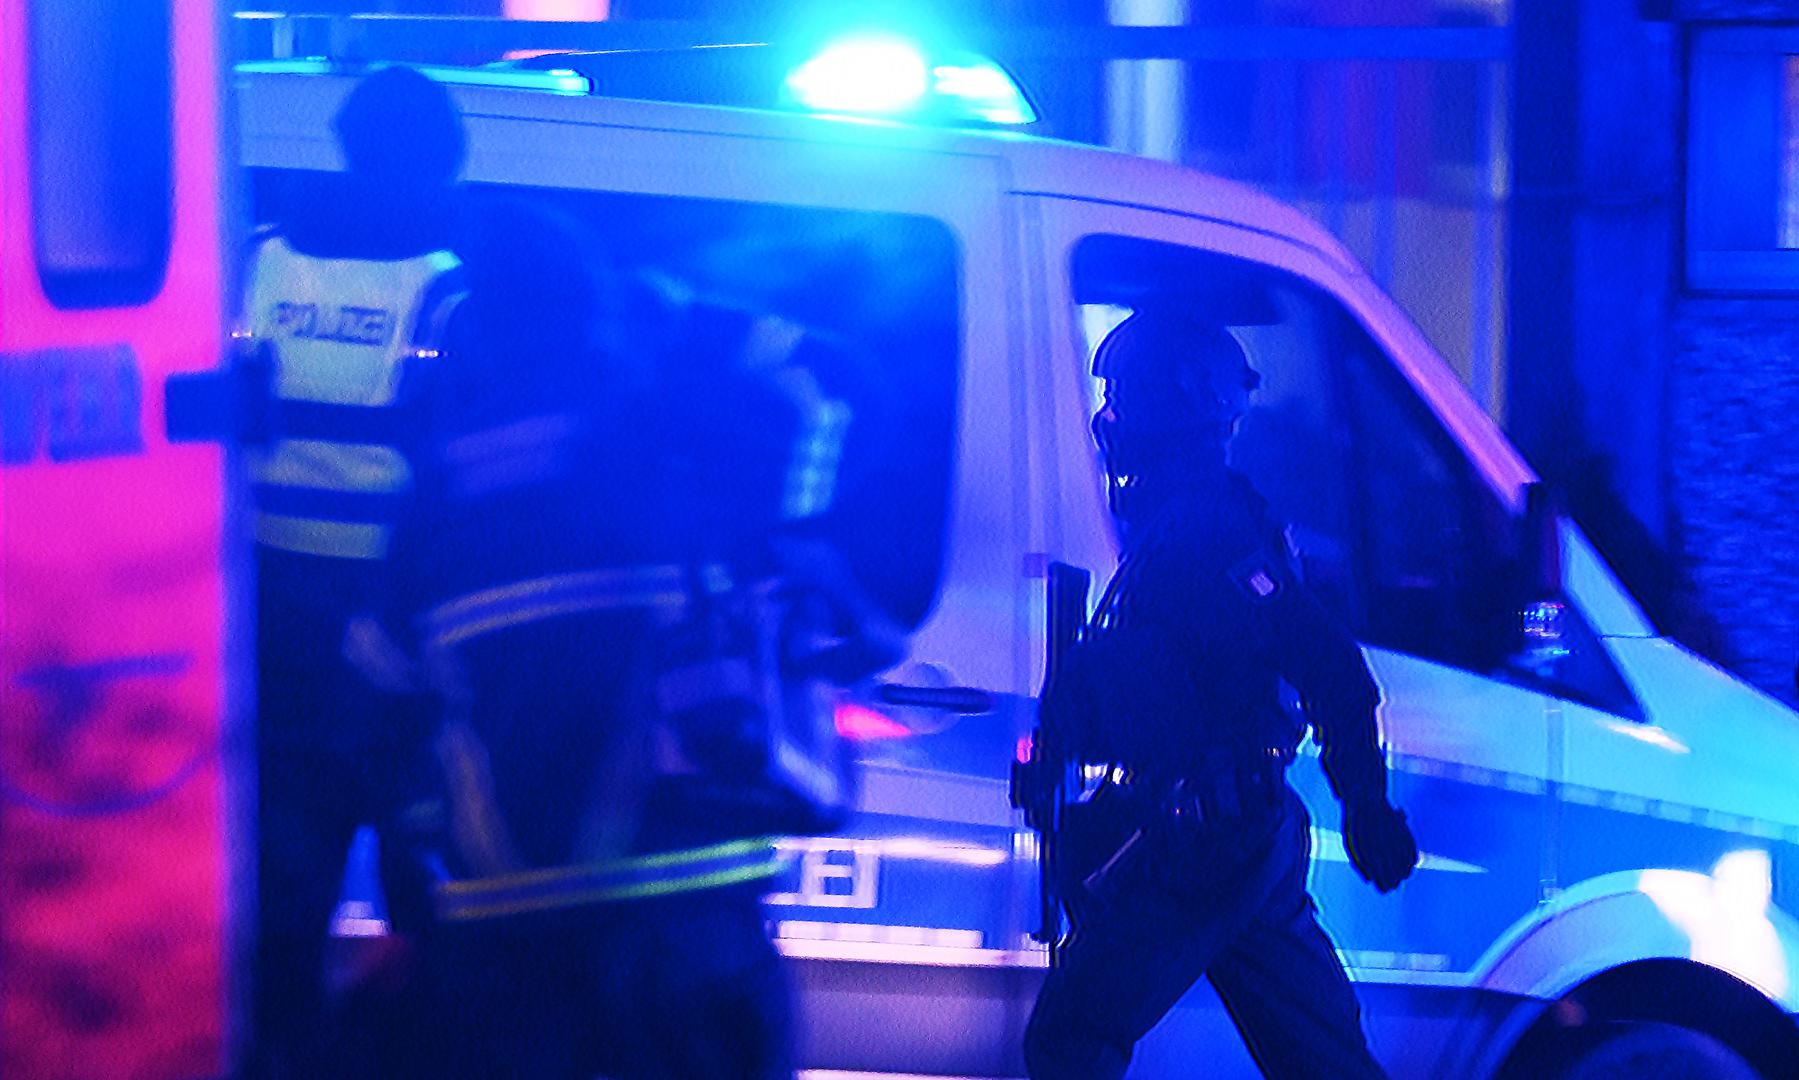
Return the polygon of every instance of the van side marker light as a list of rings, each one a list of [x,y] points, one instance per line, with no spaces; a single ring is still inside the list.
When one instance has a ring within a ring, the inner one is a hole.
[[[879,711],[852,701],[839,701],[834,708],[834,727],[842,737],[858,742],[891,739],[901,739],[913,736],[914,732],[894,719]]]

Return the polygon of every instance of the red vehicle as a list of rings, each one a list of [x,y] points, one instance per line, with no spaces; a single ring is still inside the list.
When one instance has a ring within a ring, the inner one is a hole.
[[[234,877],[230,789],[226,613],[231,610],[225,458],[216,444],[171,445],[164,435],[164,382],[171,373],[217,366],[225,322],[228,232],[221,172],[223,11],[213,0],[25,0],[0,6],[0,244],[0,906],[0,1074],[18,1080],[52,1077],[193,1077],[225,1074],[230,1058],[228,950]]]

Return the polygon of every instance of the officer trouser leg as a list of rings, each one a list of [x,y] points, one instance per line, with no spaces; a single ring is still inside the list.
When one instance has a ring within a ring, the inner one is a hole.
[[[1316,921],[1316,910],[1304,885],[1310,846],[1308,816],[1296,797],[1288,794],[1290,812],[1276,846],[1281,870],[1265,901],[1217,958],[1207,974],[1264,1074],[1275,1080],[1306,1080],[1312,1078],[1371,1080],[1385,1076],[1370,1054],[1361,1025],[1357,1000],[1332,943]]]
[[[1216,918],[1198,920],[1169,893],[1146,889],[1122,898],[1075,935],[1064,952],[1064,964],[1048,973],[1025,1033],[1026,1066],[1033,1080],[1107,1080],[1124,1075],[1133,1046],[1167,1013],[1221,952],[1229,939],[1230,923]]]
[[[328,1046],[323,968],[324,945],[338,893],[345,853],[359,818],[342,794],[340,772],[318,757],[290,753],[264,772],[259,784],[258,843],[258,904],[253,982],[254,1038],[252,1074],[273,1077],[302,1076],[315,1072]]]
[[[1309,853],[1309,821],[1297,797],[1288,792],[1278,831],[1268,849],[1230,877],[1237,891],[1181,900],[1155,887],[1134,887],[1073,937],[1063,965],[1048,974],[1025,1035],[1025,1058],[1032,1080],[1079,1080],[1122,1077],[1133,1047],[1202,975],[1209,976],[1262,1070],[1272,1078],[1375,1078],[1384,1075],[1371,1057],[1362,1033],[1356,999],[1331,944],[1318,925],[1304,885]]]
[[[326,943],[342,883],[346,854],[357,826],[375,820],[381,809],[374,778],[394,770],[390,763],[368,760],[376,754],[366,732],[376,722],[374,698],[337,656],[334,638],[322,632],[302,633],[264,625],[258,642],[257,795],[257,904],[251,989],[252,1033],[247,1074],[256,1077],[342,1076],[366,1062],[343,1060],[345,1033],[327,990],[324,975]]]
[[[591,907],[435,927],[420,940],[430,990],[428,1023],[419,1026],[430,1044],[419,1046],[398,1076],[410,1080],[581,1080],[614,1073],[593,1068],[589,1043],[612,1036],[613,1020],[595,982],[593,957],[613,955],[603,904]]]
[[[759,897],[754,887],[730,887],[672,896],[634,905],[624,926],[631,937],[625,962],[628,1043],[621,1076],[651,1080],[785,1080],[793,1076],[793,1017],[785,965],[768,936]]]
[[[1317,923],[1310,899],[1302,892],[1282,896],[1284,911],[1273,911],[1247,928],[1216,960],[1207,974],[1265,1076],[1275,1080],[1370,1080],[1386,1076],[1370,1054],[1360,1023],[1358,1001],[1330,942]]]

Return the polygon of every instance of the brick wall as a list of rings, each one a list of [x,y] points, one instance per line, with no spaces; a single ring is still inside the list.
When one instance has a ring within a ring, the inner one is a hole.
[[[1799,20],[1799,0],[1641,0],[1640,6],[1646,13],[1659,17],[1671,16],[1676,19],[1694,21],[1782,21]]]
[[[1672,318],[1667,447],[1670,507],[1677,523],[1676,541],[1692,608],[1715,625],[1715,640],[1691,642],[1757,685],[1791,702],[1795,700],[1794,669],[1799,660],[1799,301],[1690,299],[1676,302]]]

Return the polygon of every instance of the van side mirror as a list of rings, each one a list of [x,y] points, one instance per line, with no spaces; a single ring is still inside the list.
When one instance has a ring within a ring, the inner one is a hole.
[[[1561,530],[1562,513],[1559,500],[1545,482],[1537,481],[1527,485],[1524,512],[1520,527],[1520,590],[1517,596],[1518,630],[1514,652],[1514,663],[1539,675],[1549,676],[1570,651],[1568,639],[1568,612],[1563,588]]]
[[[1538,480],[1527,485],[1525,491],[1525,507],[1520,529],[1522,549],[1521,554],[1524,572],[1522,583],[1528,598],[1559,597],[1563,590],[1562,569],[1561,527],[1562,511],[1559,498],[1546,482]]]

